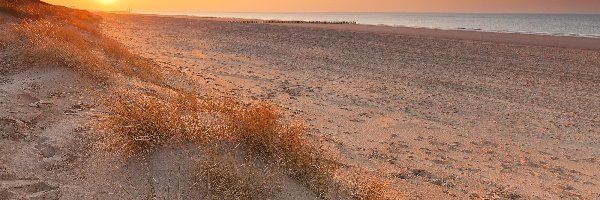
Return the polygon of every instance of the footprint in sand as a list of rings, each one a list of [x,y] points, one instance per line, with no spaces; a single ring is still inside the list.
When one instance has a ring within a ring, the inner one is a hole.
[[[54,186],[46,182],[41,181],[34,179],[24,179],[4,180],[0,179],[0,199],[50,199],[48,200],[60,199],[60,192],[58,191],[59,187],[58,186]]]
[[[39,151],[39,153],[42,157],[47,158],[48,158],[52,157],[56,155],[57,149],[51,145],[45,144],[39,144],[35,146]]]

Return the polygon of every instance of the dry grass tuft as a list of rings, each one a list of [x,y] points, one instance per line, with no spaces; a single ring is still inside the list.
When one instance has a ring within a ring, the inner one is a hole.
[[[314,142],[306,138],[304,125],[300,123],[285,124],[276,107],[265,102],[252,105],[238,103],[230,99],[201,99],[191,94],[175,95],[165,99],[139,94],[133,94],[129,91],[123,91],[114,96],[105,104],[110,113],[102,127],[109,130],[110,135],[106,144],[113,149],[125,150],[128,154],[135,154],[141,151],[150,149],[158,145],[164,145],[168,141],[182,141],[202,144],[227,141],[241,144],[245,148],[249,149],[252,154],[280,167],[289,175],[298,180],[321,195],[325,194],[329,186],[330,180],[338,166],[331,158],[326,157],[324,151],[312,145]]]
[[[163,144],[170,139],[181,134],[184,126],[183,121],[179,115],[177,106],[169,102],[163,101],[154,97],[137,94],[132,94],[127,91],[122,91],[110,97],[107,108],[111,114],[107,116],[104,126],[110,129],[110,134],[105,142],[105,146],[116,151],[119,151],[125,155],[132,154],[136,154],[143,150],[147,150]]]
[[[357,184],[353,187],[353,194],[354,198],[358,199],[367,200],[400,200],[400,194],[392,188],[390,182],[380,177],[366,176],[359,176],[356,181]]]
[[[31,65],[42,62],[48,65],[60,67],[67,67],[98,79],[102,79],[102,77],[108,77],[109,66],[102,61],[98,52],[90,51],[93,43],[87,39],[79,30],[74,27],[63,24],[59,24],[45,20],[38,20],[36,21],[25,21],[14,27],[16,31],[21,37],[21,43],[19,47]]]
[[[21,19],[4,26],[17,33],[18,37],[10,39],[5,36],[0,36],[0,45],[5,46],[13,44],[31,66],[42,64],[47,66],[66,67],[73,69],[103,82],[114,77],[114,74],[122,74],[128,77],[134,77],[156,85],[164,85],[162,78],[162,73],[157,65],[149,60],[131,53],[122,44],[103,36],[99,25],[101,17],[86,11],[51,5],[41,2],[29,0],[5,0],[0,2],[0,11]]]
[[[308,186],[318,194],[322,196],[326,193],[329,187],[330,178],[338,167],[334,160],[327,157],[323,150],[312,145],[314,144],[306,138],[305,127],[302,123],[298,122],[288,125],[282,122],[279,111],[275,106],[265,103],[260,103],[258,105],[229,114],[234,132],[238,139],[259,154],[275,161],[286,170],[288,174]]]
[[[51,5],[43,2],[32,0],[4,0],[0,2],[0,11],[21,19],[30,20],[49,20],[66,22],[75,26],[80,29],[96,35],[102,35],[98,28],[98,24],[102,18],[88,11],[72,9],[66,7]]]
[[[29,18],[40,18],[42,15],[41,10],[35,8],[35,4],[32,3],[32,1],[9,0],[8,0],[3,0],[0,4],[0,11],[22,19]]]
[[[99,125],[100,129],[107,130],[108,135],[104,143],[103,147],[114,150],[118,150],[126,156],[134,155],[146,150],[151,150],[155,147],[169,143],[186,142],[195,142],[199,144],[215,141],[228,140],[230,137],[228,133],[228,127],[221,125],[223,123],[218,113],[204,112],[199,112],[199,106],[206,103],[196,100],[191,100],[189,95],[177,95],[171,96],[164,94],[159,96],[137,92],[127,89],[122,89],[117,91],[104,100],[102,104],[106,107],[109,113]]]
[[[203,154],[206,158],[199,162],[197,172],[194,177],[195,183],[200,190],[206,191],[207,196],[211,199],[273,199],[280,191],[280,184],[275,180],[276,172],[268,166],[260,167],[256,166],[257,161],[251,156],[246,156],[243,158],[236,158],[233,152],[220,152],[216,147],[212,147]]]
[[[335,189],[344,188],[356,199],[378,200],[397,199],[398,195],[386,180],[379,177],[359,175],[353,182],[336,182],[334,178],[339,167],[337,161],[327,156],[327,152],[306,137],[305,125],[298,123],[285,124],[276,106],[263,102],[252,105],[238,103],[231,99],[202,99],[190,93],[177,93],[171,96],[159,95],[160,97],[132,92],[128,90],[122,90],[115,96],[111,96],[105,105],[110,112],[102,126],[109,130],[106,145],[112,149],[119,150],[127,156],[150,150],[157,146],[177,144],[179,142],[193,142],[203,146],[207,144],[239,144],[239,149],[247,149],[248,154],[240,159],[257,158],[280,169],[286,174],[302,183],[321,197],[325,197]],[[227,198],[235,194],[242,196],[265,194],[259,190],[273,191],[268,187],[255,188],[251,187],[244,181],[252,178],[241,179],[238,167],[247,163],[232,164],[236,159],[208,150],[210,159],[203,161],[197,175],[201,175],[199,180],[211,181],[200,187]],[[261,171],[263,175],[275,172],[273,171]]]

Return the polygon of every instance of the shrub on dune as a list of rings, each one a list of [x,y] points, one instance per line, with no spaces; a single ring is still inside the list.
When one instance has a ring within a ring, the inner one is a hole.
[[[177,106],[169,102],[163,101],[154,97],[139,95],[135,95],[125,92],[111,96],[106,106],[110,114],[106,116],[105,122],[101,125],[109,130],[104,145],[109,148],[115,151],[119,151],[128,155],[136,154],[142,151],[154,148],[163,144],[173,138],[181,134],[183,130],[183,123],[178,113]]]
[[[219,149],[217,146],[209,145],[203,149],[203,157],[198,163],[194,177],[195,185],[213,199],[213,198],[222,199],[274,199],[281,189],[280,182],[275,178],[278,174],[274,168],[270,165],[257,166],[258,161],[251,156],[246,154],[243,158],[236,155],[237,152],[226,149]]]
[[[4,0],[0,2],[0,11],[21,19],[30,20],[46,20],[61,21],[69,23],[81,29],[97,35],[102,35],[98,29],[98,25],[101,19],[99,16],[84,10],[78,10],[60,6],[51,5],[43,2],[32,0]]]
[[[108,67],[101,59],[98,53],[90,50],[91,42],[84,37],[78,29],[63,24],[59,24],[45,20],[38,20],[36,21],[25,21],[15,27],[16,32],[21,36],[20,51],[23,53],[30,63],[37,63],[44,62],[47,64],[58,67],[67,67],[94,77],[99,78],[108,76],[107,73]]]

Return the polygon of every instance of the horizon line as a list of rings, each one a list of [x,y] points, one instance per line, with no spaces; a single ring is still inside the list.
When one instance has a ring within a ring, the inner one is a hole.
[[[196,11],[176,10],[161,11],[151,10],[145,10],[125,9],[123,10],[93,10],[91,11],[108,12],[125,12],[138,13],[143,12],[166,13],[191,13],[195,12],[200,13],[279,13],[283,14],[290,13],[396,13],[419,14],[540,14],[563,15],[600,15],[600,12],[596,13],[588,12],[583,13],[567,12],[448,12],[412,11],[204,11],[194,10]]]

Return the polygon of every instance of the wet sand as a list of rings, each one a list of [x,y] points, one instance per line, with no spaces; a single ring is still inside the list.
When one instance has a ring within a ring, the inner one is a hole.
[[[307,121],[310,135],[324,138],[329,148],[338,154],[348,166],[384,171],[395,178],[411,197],[428,199],[467,198],[539,198],[543,199],[574,198],[594,199],[600,197],[600,117],[600,39],[383,27],[358,25],[333,25],[242,23],[227,19],[104,14],[104,32],[125,44],[134,52],[157,61],[164,67],[178,70],[195,80],[203,87],[198,91],[208,95],[235,96],[251,100],[269,100],[281,106],[289,118]]]

